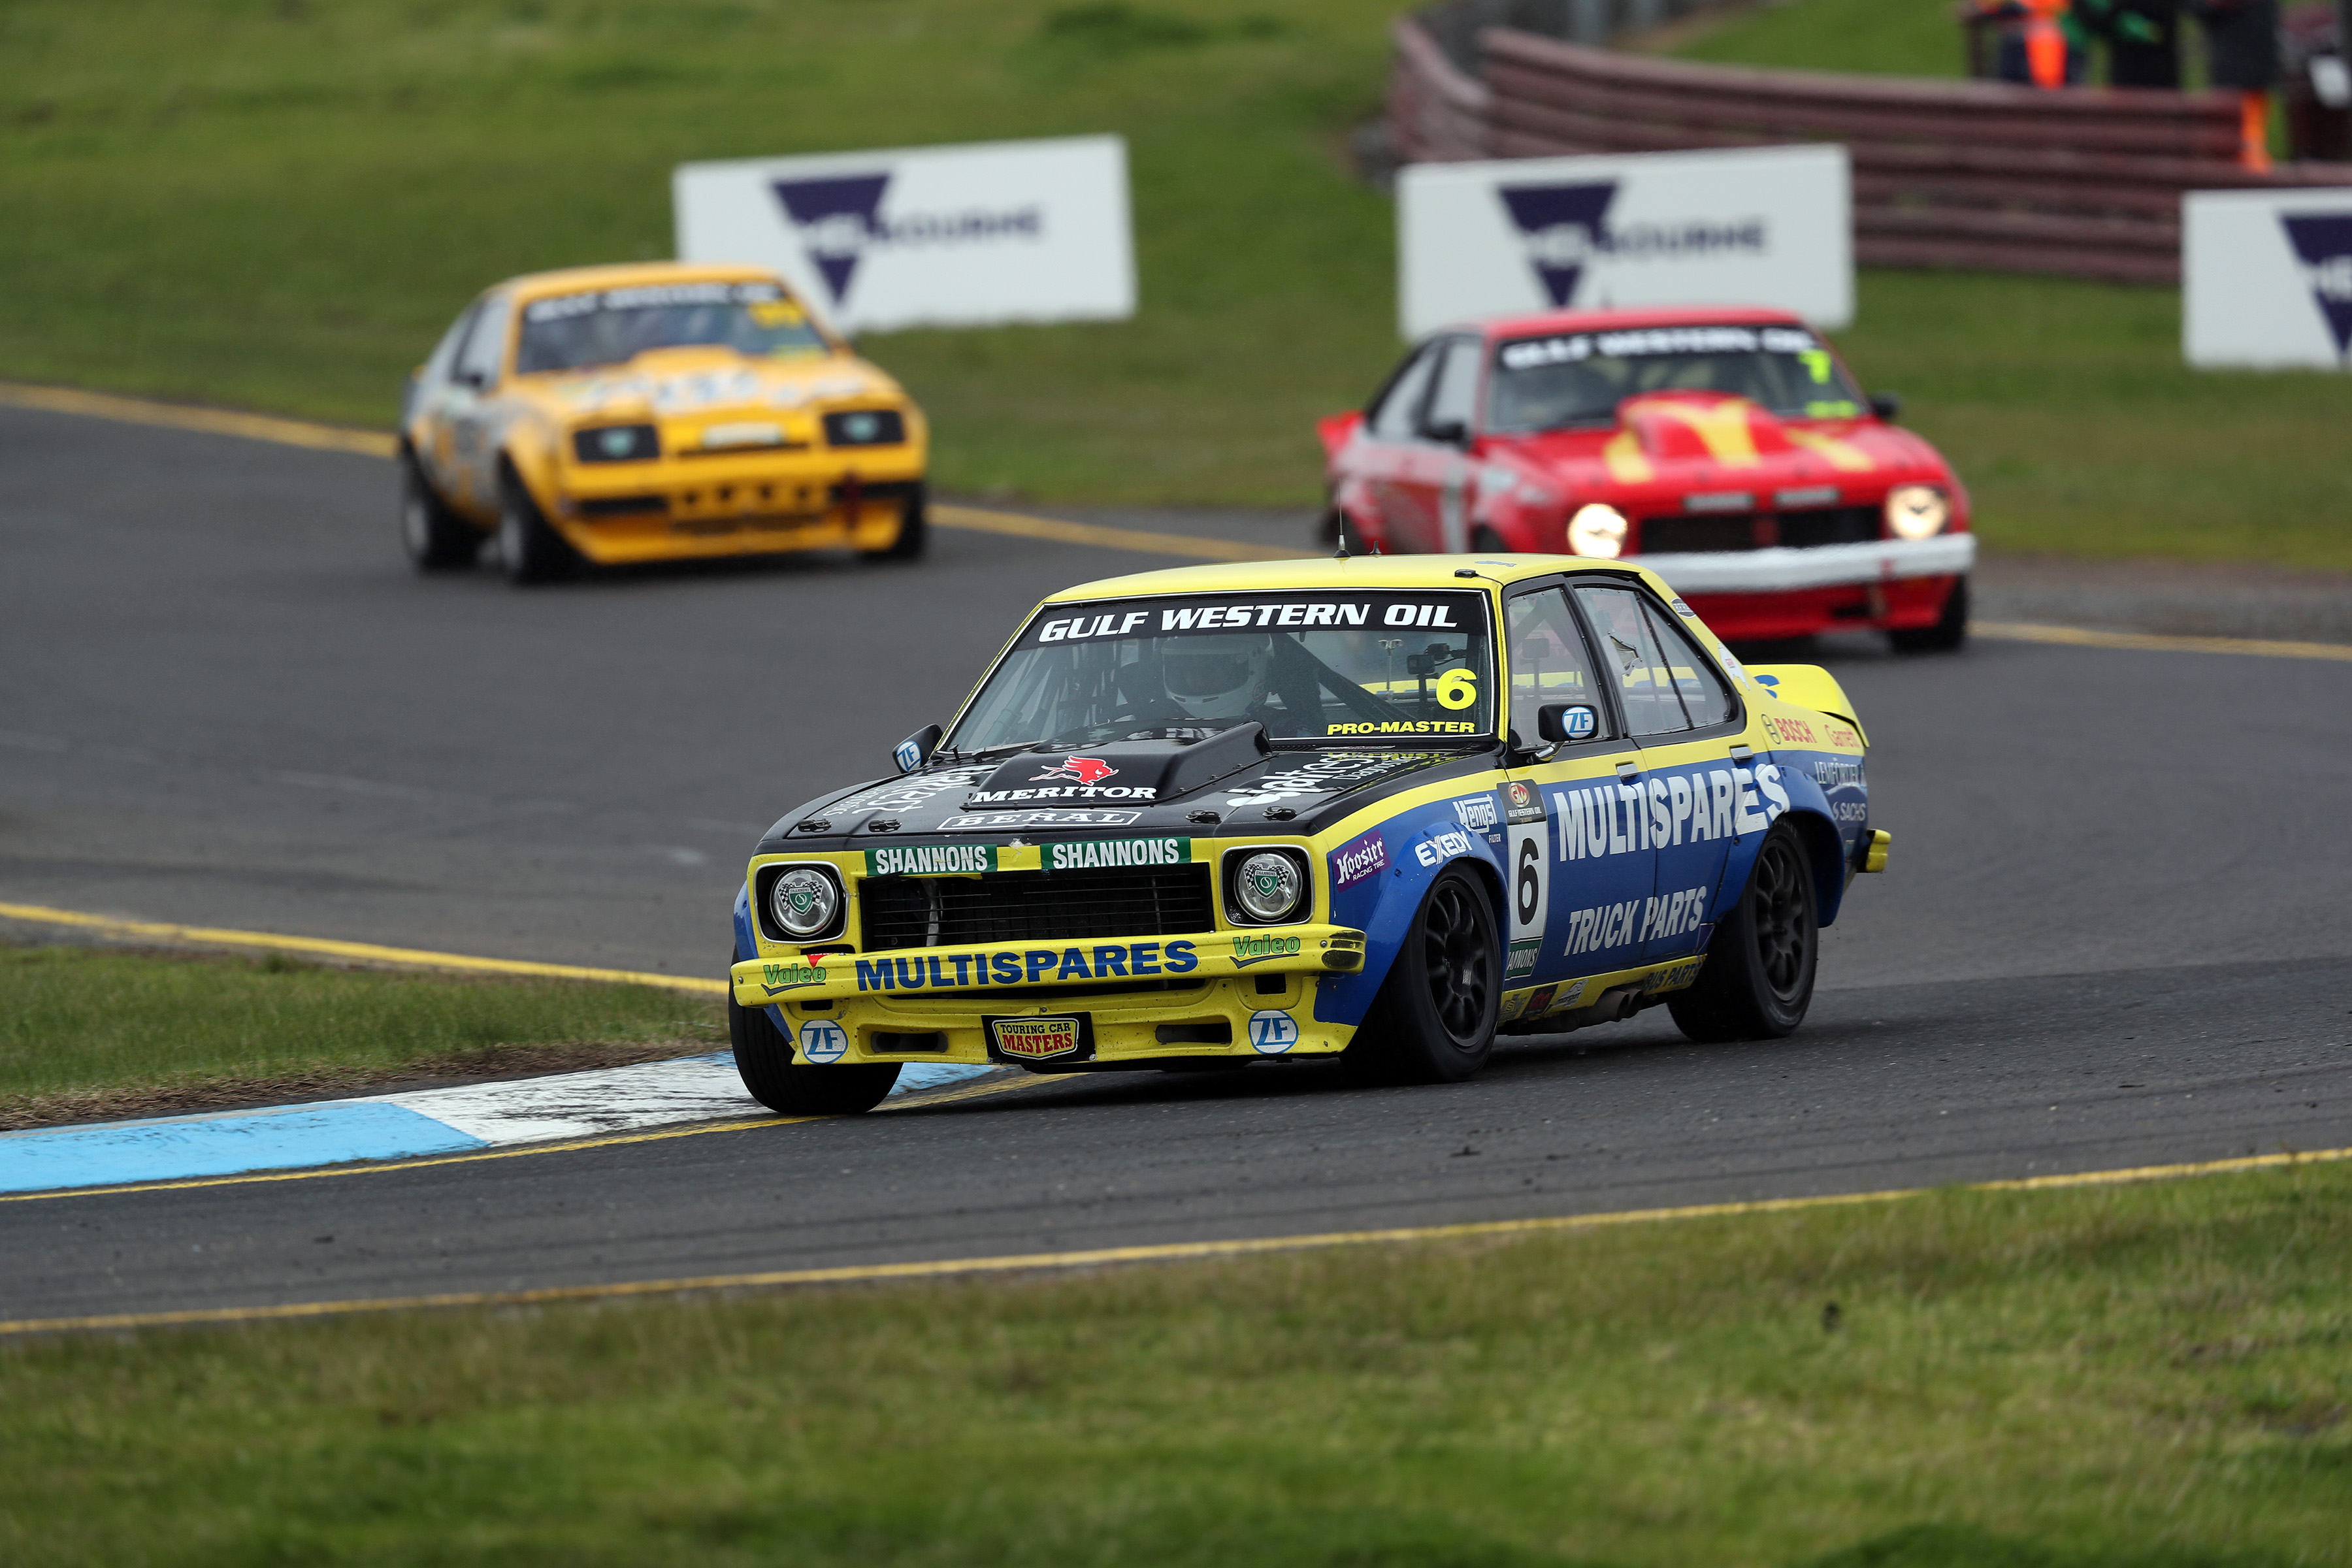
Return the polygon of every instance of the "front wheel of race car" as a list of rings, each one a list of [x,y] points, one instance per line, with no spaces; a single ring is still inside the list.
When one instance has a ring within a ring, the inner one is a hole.
[[[1475,1075],[1488,1060],[1497,1024],[1502,976],[1501,950],[1495,912],[1486,890],[1465,871],[1450,868],[1435,878],[1359,1032],[1341,1058],[1349,1075],[1369,1082],[1459,1082]]]
[[[399,521],[404,551],[418,572],[436,572],[468,565],[478,558],[482,534],[452,511],[433,489],[414,453],[403,450],[400,459],[402,483]]]
[[[1813,873],[1801,838],[1785,821],[1769,831],[1738,905],[1716,931],[1696,984],[1668,998],[1671,1016],[1685,1037],[1700,1042],[1780,1038],[1793,1033],[1809,1010],[1816,973],[1819,942]]]
[[[794,1061],[791,1041],[773,1023],[765,1009],[744,1009],[730,994],[727,1007],[734,1059],[747,1091],[768,1109],[787,1116],[828,1116],[863,1113],[880,1102],[895,1085],[901,1068],[898,1063],[822,1066]]]
[[[528,489],[511,469],[501,473],[500,492],[501,501],[497,537],[500,558],[509,581],[519,585],[546,583],[566,574],[578,562],[578,556],[547,521]]]
[[[1958,576],[1954,581],[1937,621],[1929,626],[1889,631],[1888,637],[1893,649],[1901,653],[1949,652],[1960,648],[1966,641],[1969,613],[1969,585],[1968,576]]]
[[[919,484],[903,502],[900,530],[891,544],[880,550],[861,552],[864,558],[872,561],[910,560],[919,558],[924,552],[927,543],[927,488]]]

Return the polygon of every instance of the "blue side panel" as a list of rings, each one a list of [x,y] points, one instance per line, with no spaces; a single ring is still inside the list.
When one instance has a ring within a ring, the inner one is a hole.
[[[415,1111],[383,1103],[342,1102],[311,1108],[74,1128],[0,1135],[0,1192],[26,1192],[184,1179],[456,1152],[488,1147],[484,1141]]]
[[[1494,789],[1466,792],[1460,799],[1412,807],[1338,847],[1327,857],[1333,892],[1332,922],[1362,930],[1367,936],[1364,968],[1353,975],[1325,979],[1317,987],[1314,1016],[1319,1022],[1358,1026],[1376,996],[1434,877],[1447,865],[1457,860],[1475,861],[1500,884],[1506,847]]]
[[[739,891],[733,909],[734,952],[736,962],[745,962],[759,955],[752,921],[749,890],[747,882]]]

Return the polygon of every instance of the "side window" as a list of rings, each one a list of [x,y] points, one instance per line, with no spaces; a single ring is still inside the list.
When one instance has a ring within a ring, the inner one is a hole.
[[[504,352],[511,304],[504,295],[484,301],[475,311],[473,322],[457,356],[457,378],[481,388],[497,384]]]
[[[1473,426],[1479,374],[1484,343],[1476,338],[1454,338],[1443,346],[1430,401],[1422,424],[1422,433],[1433,435],[1448,424],[1457,425],[1465,432]]]
[[[1663,651],[1673,687],[1680,698],[1692,728],[1704,729],[1729,721],[1737,712],[1731,691],[1713,665],[1672,615],[1646,599],[1643,607],[1659,647]]]
[[[470,304],[458,317],[440,340],[425,363],[419,380],[426,385],[435,385],[448,380],[458,347],[478,308]]]
[[[1576,595],[1594,626],[1601,664],[1616,683],[1631,732],[1637,737],[1672,733],[1688,730],[1692,725],[1644,611],[1642,595],[1633,590],[1615,587],[1579,587]]]
[[[1545,702],[1587,702],[1601,710],[1601,702],[1584,640],[1561,589],[1554,587],[1517,595],[1508,601],[1506,616],[1509,656],[1510,725],[1529,743],[1536,736],[1536,711]]]
[[[1367,427],[1372,436],[1386,440],[1409,440],[1415,433],[1416,416],[1437,356],[1438,345],[1425,345],[1393,379],[1368,417]]]

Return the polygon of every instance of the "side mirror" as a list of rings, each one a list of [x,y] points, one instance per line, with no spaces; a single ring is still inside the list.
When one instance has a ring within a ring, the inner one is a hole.
[[[1538,729],[1541,739],[1555,743],[1580,742],[1592,739],[1600,733],[1600,720],[1597,709],[1590,704],[1552,703],[1541,706],[1538,712]]]
[[[1466,447],[1470,443],[1470,431],[1463,420],[1448,419],[1431,423],[1423,426],[1423,434],[1428,439],[1443,444]]]
[[[1902,408],[1902,399],[1899,394],[1889,392],[1879,392],[1870,395],[1869,404],[1874,415],[1882,421],[1892,424],[1897,421]]]
[[[910,773],[922,766],[931,756],[941,740],[943,732],[940,725],[931,724],[911,735],[896,747],[893,753],[894,760],[901,774]]]

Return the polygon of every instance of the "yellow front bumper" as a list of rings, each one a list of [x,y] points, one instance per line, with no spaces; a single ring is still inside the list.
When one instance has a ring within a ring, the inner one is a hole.
[[[548,520],[576,550],[599,565],[844,547],[871,552],[888,548],[898,538],[905,504],[900,489],[925,478],[926,455],[919,447],[861,453],[854,459],[838,451],[750,452],[719,457],[672,458],[619,467],[617,471],[574,466],[563,471]],[[853,507],[833,493],[854,476],[866,491]],[[648,503],[646,511],[614,511],[634,502]]]

